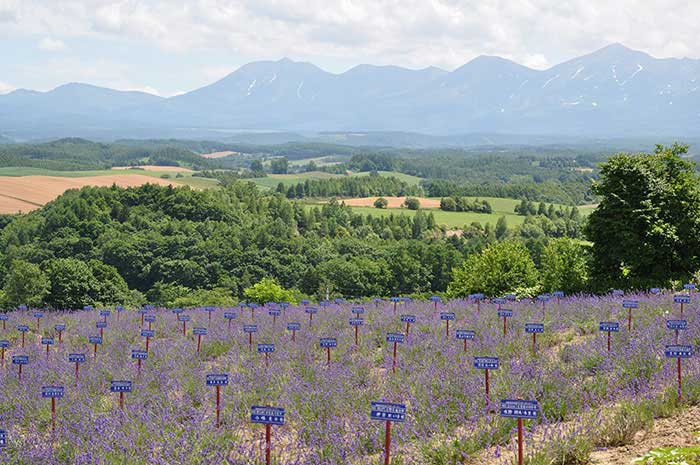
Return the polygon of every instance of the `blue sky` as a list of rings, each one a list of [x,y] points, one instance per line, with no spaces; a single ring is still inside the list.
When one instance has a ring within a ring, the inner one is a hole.
[[[668,0],[407,0],[0,0],[0,93],[17,88],[48,90],[66,82],[83,82],[120,89],[136,89],[169,96],[208,84],[252,60],[288,58],[312,62],[328,71],[341,72],[361,63],[392,64],[413,68],[436,66],[451,70],[481,54],[499,55],[536,68],[544,68],[616,41],[659,57],[700,57],[697,34],[700,29],[700,2]]]

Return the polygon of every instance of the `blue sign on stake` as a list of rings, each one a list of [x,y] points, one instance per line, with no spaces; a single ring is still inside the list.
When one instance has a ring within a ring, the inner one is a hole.
[[[335,338],[320,338],[320,347],[325,348],[332,348],[337,347],[337,339]]]
[[[172,311],[172,313],[178,315],[184,312],[185,311],[181,308],[174,308]]]
[[[285,410],[284,408],[271,407],[267,406],[251,406],[251,422],[261,424],[282,425],[284,424]]]
[[[68,356],[68,361],[71,363],[82,363],[86,362],[86,354],[82,353],[70,353]]]
[[[455,333],[455,335],[456,339],[461,340],[473,340],[475,337],[475,333],[473,330],[457,329]]]
[[[362,318],[352,318],[349,320],[349,324],[352,326],[362,326],[364,321]]]
[[[620,330],[619,322],[600,322],[599,325],[599,330],[602,332],[619,332]]]
[[[228,385],[229,381],[229,374],[206,374],[206,386],[221,386]]]
[[[364,307],[357,306],[359,307],[353,307],[351,311],[354,314],[359,315],[364,313],[365,311]]]
[[[29,356],[25,355],[16,355],[12,357],[12,363],[16,365],[25,365],[29,363]]]
[[[22,332],[27,332],[28,330],[29,329],[27,325],[19,325],[15,328],[19,331]]]
[[[693,347],[690,345],[665,345],[665,356],[671,358],[691,358],[693,354]]]
[[[100,321],[96,322],[96,328],[98,329],[102,329],[107,328],[107,323],[103,321]]]
[[[544,333],[544,324],[540,323],[526,323],[525,326],[525,333],[531,334],[535,334]]]
[[[268,315],[270,316],[274,316],[274,317],[282,315],[281,314],[281,310],[277,309],[269,309],[268,311]]]
[[[141,337],[155,337],[155,330],[142,329],[141,332]]]
[[[253,333],[257,332],[257,325],[244,325],[243,328],[244,332],[247,333]]]
[[[301,330],[301,326],[300,323],[288,323],[287,326],[287,330],[292,331],[297,331]]]
[[[153,323],[156,322],[156,316],[154,315],[145,315],[144,317],[144,321],[149,323]]]
[[[440,296],[431,296],[430,299],[433,302],[441,302],[442,300]]]
[[[109,317],[111,314],[110,310],[100,310],[99,313],[99,315],[105,317]]]
[[[7,443],[7,438],[6,431],[4,430],[0,430],[0,448],[5,448]]]
[[[370,419],[373,420],[399,422],[404,422],[406,418],[406,406],[403,404],[380,402],[371,402],[371,406]]]
[[[696,289],[696,285],[691,283],[687,283],[689,284],[684,284],[683,287],[686,290],[692,290]]]
[[[10,344],[8,340],[0,340],[0,348],[9,348]]]
[[[275,345],[273,344],[266,344],[260,343],[258,344],[257,345],[257,352],[260,353],[271,353],[275,352]]]
[[[186,322],[190,321],[191,318],[190,315],[179,314],[178,317],[178,321],[182,322]]]
[[[500,309],[502,310],[498,310],[498,317],[509,318],[513,316],[513,311],[508,309]]]
[[[508,418],[536,419],[539,411],[538,401],[524,400],[504,399],[506,400],[501,400],[500,412],[500,416]]]
[[[474,358],[474,367],[477,369],[487,369],[491,370],[499,368],[499,358],[497,357],[478,356]]]
[[[90,336],[89,339],[89,343],[92,344],[102,344],[102,337],[98,336]]]
[[[207,335],[207,328],[199,327],[194,327],[192,331],[193,335],[204,336],[202,335]]]
[[[147,314],[149,310],[145,308],[140,308],[142,309],[138,309],[137,312],[139,314],[143,314],[143,315]]]
[[[236,319],[237,318],[237,314],[232,312],[225,312],[224,314],[224,318],[230,320]]]
[[[148,354],[149,353],[144,350],[136,349],[132,349],[131,354],[131,358],[137,360],[145,360],[148,358]]]
[[[42,386],[42,398],[62,398],[64,395],[64,386]]]
[[[416,316],[414,315],[401,315],[400,320],[401,322],[408,323],[416,323]]]
[[[636,300],[630,300],[624,299],[622,305],[623,308],[636,309],[638,308],[638,301]]]
[[[396,303],[397,303],[401,301],[400,297],[391,297],[390,300],[391,302]]]
[[[650,291],[650,293],[657,295],[661,293],[661,289],[659,288],[651,288]]]
[[[446,321],[455,320],[455,313],[451,312],[441,312],[440,315],[440,319]]]
[[[53,345],[54,343],[54,339],[51,337],[42,337],[41,340],[41,344],[44,345]]]
[[[66,329],[66,325],[64,324],[58,324],[53,328],[58,332],[65,331]]]
[[[7,321],[9,320],[9,316],[5,314],[0,314],[0,321]]]
[[[551,296],[547,294],[540,294],[542,295],[538,295],[537,300],[541,302],[546,302],[550,300],[551,298]]]
[[[33,314],[34,318],[42,318],[44,317],[44,313],[42,312],[34,312]]]
[[[318,309],[315,307],[306,307],[305,310],[306,313],[309,314],[314,314],[318,313]]]
[[[404,334],[400,333],[387,333],[386,337],[386,341],[390,343],[404,343]]]
[[[494,298],[492,301],[493,304],[498,305],[502,305],[506,303],[508,301],[504,298]]]
[[[687,329],[688,325],[688,324],[687,320],[667,320],[666,324],[667,328],[667,329],[674,330],[683,330]]]
[[[302,299],[300,302],[301,305],[308,305],[310,304],[310,300],[306,299]]]
[[[279,306],[284,309],[288,308],[289,307],[289,303],[287,302],[280,302]]]
[[[125,380],[121,380],[117,381],[111,381],[110,386],[110,392],[132,392],[132,382]]]
[[[511,301],[515,301],[517,298],[515,294],[509,293],[511,294],[507,294],[504,296],[507,300]]]
[[[616,289],[612,291],[612,295],[615,296],[622,296],[624,295],[624,291],[619,289]]]
[[[686,295],[674,295],[674,303],[683,303],[685,304],[690,303],[690,296]]]
[[[564,293],[563,291],[554,291],[553,293],[552,291],[552,296],[555,297],[559,298],[563,298],[565,294]]]

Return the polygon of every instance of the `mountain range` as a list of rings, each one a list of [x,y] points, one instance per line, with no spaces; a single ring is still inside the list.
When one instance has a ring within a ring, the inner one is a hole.
[[[0,96],[0,133],[15,139],[58,136],[149,137],[230,134],[240,131],[259,132],[289,131],[306,132],[338,131],[343,132],[403,131],[439,135],[481,133],[585,137],[694,136],[700,123],[700,59],[658,59],[615,43],[602,49],[543,70],[535,70],[496,56],[481,56],[450,72],[432,67],[414,70],[393,66],[359,65],[339,75],[327,72],[312,64],[286,59],[248,63],[217,82],[181,95],[164,98],[141,92],[126,92],[77,83],[66,84],[45,93],[21,89]]]

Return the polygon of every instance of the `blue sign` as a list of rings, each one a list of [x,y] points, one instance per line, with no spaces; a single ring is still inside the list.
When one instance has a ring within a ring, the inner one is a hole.
[[[613,296],[622,296],[624,295],[624,291],[623,290],[615,289],[617,290],[613,290],[612,293]]]
[[[380,298],[375,298],[374,297],[373,302],[376,304],[380,303],[381,301],[382,303],[382,299]]]
[[[6,314],[0,314],[0,321],[7,321],[9,320],[9,316]]]
[[[505,298],[510,301],[515,301],[517,297],[516,296],[515,294],[510,293],[505,295]]]
[[[477,369],[487,369],[491,370],[499,368],[499,357],[492,357],[478,356],[474,358],[474,367]]]
[[[29,329],[27,325],[19,325],[15,328],[19,331],[22,332],[27,332]]]
[[[275,352],[275,345],[273,344],[257,344],[257,352],[260,353],[271,353]]]
[[[400,320],[405,323],[416,323],[416,316],[414,315],[401,315]]]
[[[337,347],[337,339],[335,338],[320,338],[320,347],[325,348],[332,348]]]
[[[7,438],[6,431],[4,430],[0,430],[0,448],[2,448],[6,447],[7,442]]]
[[[200,327],[196,327],[192,329],[193,335],[204,336],[202,335],[207,335],[207,328]]]
[[[257,332],[257,325],[244,325],[243,328],[244,332],[247,333],[253,333]]]
[[[433,302],[441,302],[442,300],[440,296],[431,296],[430,299]]]
[[[25,365],[29,363],[29,357],[26,355],[16,355],[12,357],[12,363],[16,365]]]
[[[0,340],[0,348],[6,349],[4,348],[9,348],[10,344],[8,340]]]
[[[144,317],[144,321],[147,322],[152,323],[156,322],[156,316],[154,315],[145,315]]]
[[[289,307],[289,303],[287,302],[282,302],[278,305],[283,309],[285,309]]]
[[[98,336],[90,336],[89,339],[89,343],[92,344],[102,344],[102,337]]]
[[[265,406],[252,406],[251,411],[251,422],[255,423],[277,425],[284,425],[285,408],[281,408]]]
[[[178,314],[178,321],[183,322],[187,322],[191,319],[189,315],[180,314],[179,316]]]
[[[693,349],[691,345],[665,345],[665,356],[671,358],[692,358]]]
[[[120,380],[118,381],[111,381],[110,386],[110,392],[132,392],[132,381]]]
[[[105,317],[109,317],[111,314],[110,310],[101,310],[100,312],[99,310],[99,315]]]
[[[53,345],[54,343],[54,339],[51,337],[42,337],[41,340],[41,344],[44,345]]]
[[[406,406],[403,404],[380,402],[371,402],[371,409],[370,418],[373,420],[399,422],[404,422],[406,418]]]
[[[330,302],[326,300],[324,300],[320,302],[320,306],[322,307],[326,307],[330,306]]]
[[[687,329],[688,325],[688,324],[687,320],[667,320],[666,324],[667,328],[667,329],[674,330],[683,330]]]
[[[651,288],[650,291],[650,293],[655,294],[657,295],[661,293],[661,289],[659,288]]]
[[[456,329],[455,335],[456,339],[463,340],[473,340],[475,337],[475,332],[471,330],[460,329]]]
[[[364,320],[361,318],[352,318],[349,320],[349,324],[352,326],[362,326]]]
[[[281,310],[277,309],[269,309],[268,311],[268,315],[270,316],[274,316],[274,317],[282,315],[281,314]]]
[[[131,358],[135,360],[145,360],[148,358],[148,354],[149,353],[144,350],[136,349],[131,349]]]
[[[532,334],[544,333],[544,324],[540,323],[526,323],[525,326],[525,333]]]
[[[305,310],[306,313],[311,314],[316,314],[318,311],[319,310],[315,307],[306,307]]]
[[[341,304],[344,303],[344,299],[340,298],[336,298],[335,300],[334,298],[334,302],[337,304]]]
[[[238,318],[236,313],[229,312],[225,312],[224,314],[224,318],[230,320]]]
[[[402,300],[398,297],[391,297],[390,300],[391,302],[396,303],[400,302]]]
[[[502,310],[498,310],[498,317],[509,318],[513,316],[513,311],[508,309],[500,309]]]
[[[685,284],[684,283],[683,288],[687,290],[692,290],[696,289],[696,285],[691,283],[687,284]]]
[[[300,323],[288,323],[287,326],[287,330],[292,331],[298,331],[302,328],[301,327]]]
[[[172,308],[172,313],[178,315],[184,312],[185,311],[181,308],[174,308],[173,310]]]
[[[83,307],[83,311],[90,311],[94,310],[93,306],[89,305],[84,305]]]
[[[68,361],[71,363],[82,363],[86,362],[86,355],[83,353],[70,353],[68,356]]]
[[[629,300],[625,299],[624,301],[623,299],[622,307],[624,308],[633,309],[637,309],[638,307],[638,301],[636,300]]]
[[[507,418],[513,418],[536,419],[538,415],[539,409],[537,401],[505,399],[507,400],[501,400],[500,415]]]
[[[141,337],[155,337],[155,330],[151,330],[143,329],[141,331]]]
[[[140,314],[144,315],[148,313],[148,309],[144,308],[142,308],[137,310],[137,313]]]
[[[117,305],[115,308],[115,309],[117,312],[121,312],[124,311],[124,307],[120,305]]]
[[[359,315],[364,313],[365,311],[364,307],[357,306],[359,307],[353,307],[351,311],[354,314]]]
[[[550,300],[551,298],[551,296],[547,294],[540,294],[542,295],[538,295],[537,299],[541,302],[546,302]]]
[[[494,298],[492,301],[493,304],[498,305],[502,305],[506,303],[508,301],[504,298]]]
[[[400,333],[387,333],[386,337],[386,341],[390,343],[403,343],[404,341],[404,334]]]
[[[64,386],[42,386],[42,398],[62,398],[64,395]]]
[[[475,300],[481,300],[485,297],[483,293],[475,293],[470,295],[469,294],[469,298]]]
[[[302,299],[300,302],[300,305],[304,305],[305,306],[310,304],[310,300],[306,299]]]
[[[440,315],[440,319],[443,320],[447,321],[451,320],[455,320],[455,313],[451,312],[441,312]]]
[[[563,298],[565,294],[564,293],[563,291],[554,291],[553,293],[552,291],[552,296],[559,298]]]
[[[56,332],[61,332],[66,330],[66,325],[64,324],[56,324],[54,328]]]
[[[21,304],[18,306],[18,310],[25,311],[28,309],[27,305],[23,304]]]
[[[690,303],[690,296],[686,295],[674,295],[674,303],[683,303],[685,304]]]
[[[619,332],[620,329],[619,322],[600,322],[599,325],[599,330],[602,332]]]
[[[102,329],[107,328],[107,323],[103,321],[100,321],[96,322],[96,328],[98,329]]]
[[[33,314],[34,318],[35,318],[39,319],[44,317],[44,313],[42,312],[34,312]]]
[[[206,386],[219,386],[228,385],[229,381],[229,374],[206,374]]]

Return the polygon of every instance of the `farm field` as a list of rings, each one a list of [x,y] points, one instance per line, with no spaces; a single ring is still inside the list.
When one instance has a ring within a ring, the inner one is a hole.
[[[309,172],[288,174],[268,174],[268,176],[263,178],[252,178],[248,179],[260,186],[271,189],[275,189],[280,182],[287,186],[310,180],[323,179],[340,178],[345,175],[329,173],[321,171],[313,171]],[[416,185],[420,182],[421,178],[404,174],[384,171],[377,172],[382,176],[393,177],[411,184]],[[347,176],[369,176],[367,172],[352,173]]]
[[[340,301],[323,306],[280,306],[186,309],[187,323],[169,309],[113,310],[108,317],[90,309],[76,312],[45,312],[38,321],[32,310],[10,312],[0,337],[7,341],[5,369],[0,370],[0,429],[6,431],[6,447],[0,450],[1,463],[16,464],[264,464],[265,426],[251,422],[252,405],[285,408],[283,425],[272,426],[272,464],[381,464],[384,452],[385,422],[370,420],[370,403],[378,400],[405,405],[406,420],[392,423],[392,463],[411,465],[482,464],[511,465],[516,454],[516,420],[499,415],[499,403],[505,399],[536,401],[535,419],[524,420],[525,463],[586,463],[594,449],[628,444],[639,430],[651,428],[656,417],[669,417],[700,401],[700,365],[696,356],[682,361],[682,397],[677,396],[676,356],[665,357],[666,345],[674,344],[674,332],[667,329],[667,321],[681,316],[672,294],[651,295],[642,293],[623,296],[629,302],[636,302],[629,331],[622,296],[574,297],[542,302],[526,300],[503,303],[513,312],[505,326],[497,311],[497,301],[455,300],[443,303],[374,301],[361,307]],[[679,343],[695,345],[700,338],[698,309],[688,304],[683,315],[688,328],[679,332]],[[228,374],[228,384],[220,387],[220,427],[216,419],[216,390],[206,383],[208,374]],[[475,367],[476,357],[498,357],[498,368],[491,368],[488,396],[484,385],[485,371]],[[63,395],[56,400],[55,429],[52,425],[51,400],[41,396],[45,386],[63,387]],[[148,351],[140,363],[132,358],[132,350],[147,350],[142,331],[152,324],[142,320],[153,319]],[[122,395],[109,391],[113,381],[131,381],[131,391]],[[620,331],[609,334],[599,330],[600,322],[618,322]],[[543,331],[535,338],[524,331],[527,323],[542,323]],[[88,338],[98,336],[97,321],[107,321],[100,344],[91,344]],[[77,376],[68,354],[85,354]],[[389,333],[402,334],[394,359]],[[349,319],[361,317],[356,345]],[[320,347],[320,338],[333,338],[336,346],[328,351]],[[27,355],[21,376],[12,358]],[[457,330],[473,331],[469,340],[456,339]],[[402,319],[402,314],[416,317],[410,328]],[[291,322],[300,324],[293,337],[286,325]],[[65,325],[59,343],[55,325]],[[244,333],[245,325],[255,325],[256,333]],[[551,462],[565,452],[568,462]],[[317,309],[312,319],[306,308]],[[15,329],[26,324],[27,333]]]

